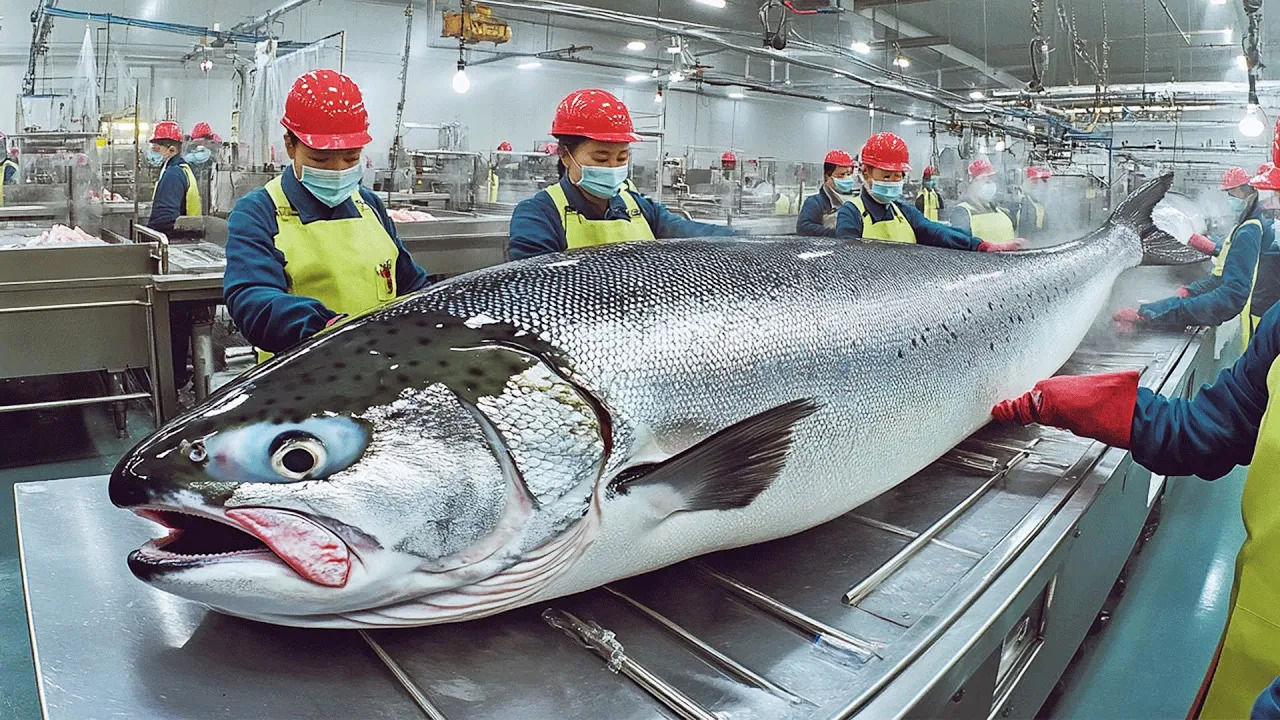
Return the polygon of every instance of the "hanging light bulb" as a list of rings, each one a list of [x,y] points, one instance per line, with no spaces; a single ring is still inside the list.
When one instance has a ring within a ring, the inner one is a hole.
[[[1250,103],[1247,107],[1245,116],[1243,117],[1238,126],[1239,132],[1246,137],[1256,137],[1260,135],[1265,128],[1259,116],[1259,110],[1258,105]]]
[[[1003,137],[999,140],[998,140],[995,146],[995,150],[997,153],[1004,152],[1006,145],[1005,139]]]
[[[457,64],[457,70],[452,79],[452,88],[456,94],[464,94],[468,92],[471,86],[470,80],[466,73],[464,60],[460,59]]]
[[[661,104],[664,100],[664,91],[660,86],[656,91],[654,98],[654,104]]]
[[[201,62],[199,66],[202,71],[207,73],[212,69],[213,63],[211,59],[206,56]]]

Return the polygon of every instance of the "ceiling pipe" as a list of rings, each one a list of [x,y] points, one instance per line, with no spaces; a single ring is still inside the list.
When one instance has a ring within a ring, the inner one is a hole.
[[[1024,124],[1027,113],[1012,113],[1006,108],[945,99],[950,94],[938,88],[927,91],[896,82],[886,82],[864,77],[846,70],[819,63],[788,56],[775,50],[739,45],[718,36],[718,29],[707,26],[648,17],[548,0],[485,0],[489,7],[573,17],[592,17],[603,21],[646,28],[655,32],[703,41],[742,53],[768,59],[778,59],[795,66],[844,78],[880,91],[904,96],[958,113],[969,114],[993,113],[1008,117],[1022,117]],[[994,127],[1014,133],[1019,131],[1018,126],[1005,126],[996,122],[989,122]]]
[[[311,2],[313,0],[287,0],[287,1],[255,18],[238,24],[230,30],[234,33],[250,34],[268,26],[280,17]]]

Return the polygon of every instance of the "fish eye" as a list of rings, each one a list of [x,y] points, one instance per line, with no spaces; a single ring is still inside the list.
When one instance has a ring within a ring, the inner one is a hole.
[[[203,463],[207,458],[207,452],[204,443],[201,441],[196,441],[191,443],[188,454],[190,461],[197,463]]]
[[[271,466],[273,471],[284,477],[295,480],[301,480],[311,476],[313,472],[325,465],[327,454],[323,442],[309,433],[298,431],[293,431],[279,434],[271,446]]]

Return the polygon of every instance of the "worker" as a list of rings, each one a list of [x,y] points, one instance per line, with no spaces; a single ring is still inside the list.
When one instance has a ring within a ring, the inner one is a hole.
[[[983,241],[968,232],[927,220],[913,205],[901,201],[904,175],[909,169],[909,153],[905,141],[894,133],[882,132],[869,137],[861,151],[861,189],[851,200],[840,207],[837,216],[837,238],[861,238],[894,242],[915,243],[958,249],[997,252],[1017,249],[1016,243],[997,244]]]
[[[190,165],[197,167],[206,167],[214,161],[216,152],[215,136],[210,125],[204,121],[196,123],[191,134],[190,144],[184,157]]]
[[[177,122],[163,121],[155,126],[148,155],[148,163],[161,168],[155,191],[148,227],[163,233],[173,233],[176,219],[180,216],[201,216],[201,200],[197,183],[187,161],[180,156],[182,145],[182,134]]]
[[[957,204],[951,214],[951,225],[970,233],[983,240],[995,244],[1016,243],[1020,246],[1024,241],[1018,239],[1013,223],[1008,213],[994,203],[999,187],[996,180],[996,171],[989,161],[981,158],[970,163],[968,170],[969,183],[964,200]]]
[[[1280,169],[1268,163],[1261,168],[1260,172],[1250,180],[1250,185],[1259,191],[1259,205],[1265,209],[1261,211],[1263,235],[1251,293],[1245,308],[1245,326],[1250,336],[1254,334],[1265,315],[1280,297],[1280,248],[1275,237],[1274,220],[1267,219],[1265,206],[1276,204],[1280,197]],[[1248,344],[1248,337],[1243,342]]]
[[[936,167],[930,166],[925,168],[922,174],[922,182],[921,189],[915,200],[915,206],[929,221],[938,222],[941,216],[941,211],[945,209],[945,204],[936,188],[938,171]]]
[[[1241,318],[1242,342],[1247,345],[1252,328],[1246,305],[1253,288],[1255,270],[1263,244],[1270,245],[1274,235],[1270,226],[1265,227],[1261,219],[1258,190],[1250,186],[1250,176],[1243,168],[1233,167],[1224,173],[1220,188],[1228,193],[1228,199],[1237,223],[1225,241],[1210,276],[1185,288],[1180,288],[1176,296],[1141,305],[1136,308],[1128,307],[1119,309],[1113,316],[1122,329],[1129,330],[1138,327],[1184,327],[1190,325],[1217,326],[1237,316]]]
[[[283,118],[285,148],[291,161],[279,177],[239,199],[229,218],[224,294],[230,314],[245,337],[262,352],[280,352],[348,316],[358,314],[428,285],[428,274],[412,260],[378,196],[360,185],[362,149],[371,142],[368,116],[359,87],[348,76],[327,69],[308,72],[297,79],[286,99]]]
[[[18,165],[19,150],[16,146],[9,149],[8,153],[1,164],[3,165],[3,184],[16,184],[18,180],[19,163]]]
[[[508,253],[511,260],[567,250],[621,242],[671,238],[737,235],[731,228],[686,220],[669,212],[663,205],[643,197],[629,181],[630,143],[638,142],[629,111],[617,97],[604,90],[586,89],[573,92],[557,106],[550,133],[556,137],[560,180],[517,205],[511,217]]]
[[[1044,235],[1046,217],[1044,202],[1048,180],[1052,177],[1052,170],[1042,167],[1029,167],[1025,172],[1026,179],[1015,211],[1014,224],[1015,235],[1032,239]]]
[[[797,218],[796,231],[798,235],[835,237],[837,215],[840,208],[856,194],[858,181],[854,173],[854,159],[843,149],[832,149],[824,158],[824,182],[818,192],[806,199]]]

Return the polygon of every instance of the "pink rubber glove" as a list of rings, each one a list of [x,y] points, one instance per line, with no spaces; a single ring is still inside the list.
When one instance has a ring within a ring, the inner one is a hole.
[[[1135,325],[1142,322],[1143,318],[1137,308],[1127,307],[1118,309],[1113,316],[1114,321],[1121,322]]]
[[[327,329],[348,317],[348,314],[338,314],[326,322],[324,327]]]
[[[1193,234],[1189,237],[1188,244],[1189,246],[1207,255],[1213,255],[1217,250],[1216,246],[1212,240],[1206,236],[1201,234]]]
[[[1063,376],[1046,379],[1036,384],[1033,390],[1018,397],[1000,402],[992,408],[992,415],[996,420],[1023,424],[1038,423],[1063,428],[1081,436],[1093,438],[1115,447],[1126,449],[1130,446],[1132,425],[1136,402],[1139,373],[1134,370],[1114,373],[1079,376]]]
[[[1025,244],[1026,240],[1019,238],[1011,242],[1007,243],[992,243],[985,241],[981,241],[977,249],[983,252],[1007,252],[1019,250]]]
[[[1189,289],[1185,286],[1180,286],[1176,292],[1177,297],[1185,299],[1191,297]]]

